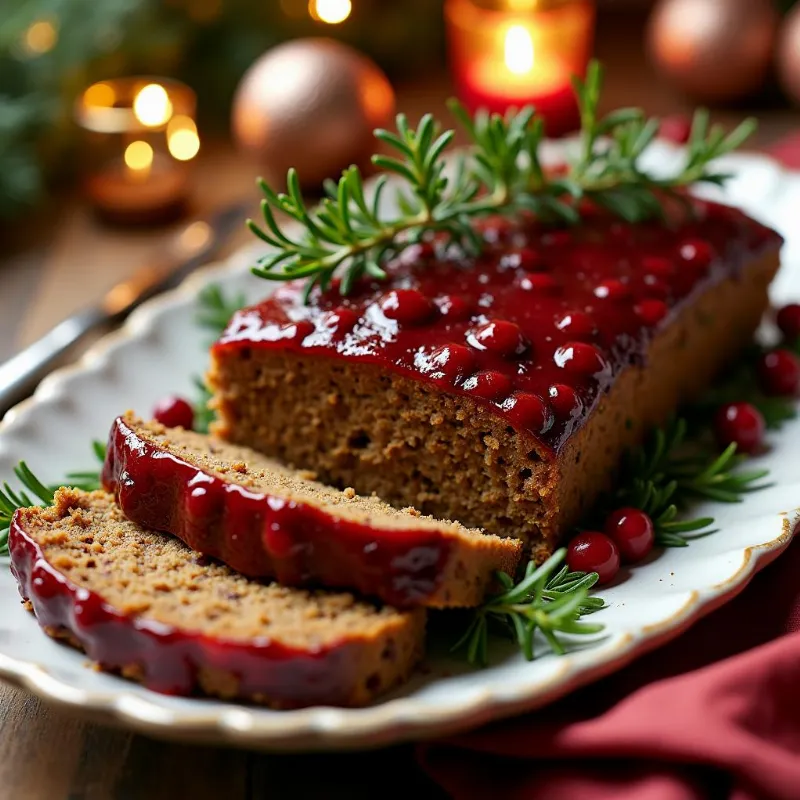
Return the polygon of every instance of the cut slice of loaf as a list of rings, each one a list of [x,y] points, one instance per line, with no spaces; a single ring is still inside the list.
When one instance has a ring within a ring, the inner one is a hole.
[[[523,549],[519,541],[487,535],[453,522],[424,517],[412,509],[398,510],[373,497],[360,497],[351,490],[340,491],[315,482],[311,473],[292,470],[251,450],[183,429],[168,429],[158,423],[145,423],[130,413],[115,420],[110,434],[103,480],[127,517],[140,525],[174,534],[194,549],[217,558],[249,577],[272,577],[287,585],[313,585],[354,590],[398,606],[463,607],[480,605],[498,570],[513,574]]]
[[[253,581],[203,557],[170,536],[146,530],[126,520],[108,493],[59,489],[53,507],[21,509],[14,515],[9,536],[10,563],[21,592],[47,633],[83,649],[101,668],[119,673],[159,692],[187,695],[197,691],[222,698],[248,700],[278,708],[292,708],[320,704],[359,707],[407,678],[423,652],[425,618],[423,609],[404,612],[358,600],[350,594],[306,591]]]

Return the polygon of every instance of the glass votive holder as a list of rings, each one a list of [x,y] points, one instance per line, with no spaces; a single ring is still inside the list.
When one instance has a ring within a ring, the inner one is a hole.
[[[445,11],[451,72],[458,96],[472,113],[481,108],[493,112],[505,113],[509,109],[533,105],[544,120],[547,134],[558,137],[579,127],[578,107],[571,83],[571,76],[585,74],[593,43],[595,9],[593,0],[446,0]]]
[[[154,224],[174,219],[184,211],[189,193],[189,163],[199,152],[200,142],[195,121],[196,95],[187,85],[174,80],[155,77],[130,77],[102,81],[89,86],[76,101],[74,118],[84,133],[85,166],[82,173],[85,195],[101,218],[118,224]]]

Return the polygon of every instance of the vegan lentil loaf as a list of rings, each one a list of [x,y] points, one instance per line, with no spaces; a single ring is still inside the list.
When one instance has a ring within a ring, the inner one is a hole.
[[[768,302],[767,288],[779,265],[780,236],[733,208],[694,199],[689,210],[669,207],[663,220],[629,225],[602,211],[588,209],[579,227],[549,230],[536,221],[490,220],[481,229],[486,244],[480,256],[470,259],[427,243],[410,247],[388,266],[389,280],[363,279],[345,299],[334,285],[324,294],[316,288],[306,304],[301,283],[284,284],[261,304],[238,312],[213,348],[209,377],[218,418],[213,431],[220,437],[316,472],[323,482],[378,496],[390,503],[525,541],[537,559],[543,559],[612,481],[623,452],[705,388],[750,339]]]
[[[198,692],[227,699],[244,699],[280,709],[322,704],[358,707],[406,679],[422,654],[425,618],[423,609],[402,612],[358,600],[349,594],[299,590],[251,581],[193,551],[172,537],[144,529],[126,520],[108,493],[59,489],[52,507],[20,509],[14,514],[9,535],[10,562],[21,592],[46,632],[84,650],[102,669],[117,672],[159,692],[182,695]]]
[[[128,519],[142,526],[174,534],[192,548],[219,559],[247,576],[275,578],[285,585],[316,584],[331,588],[348,588],[397,606],[460,607],[480,605],[498,569],[513,575],[523,549],[519,541],[487,535],[459,524],[424,517],[412,509],[397,510],[373,497],[360,497],[351,489],[343,492],[315,482],[311,473],[292,470],[252,450],[180,428],[167,428],[156,422],[146,423],[130,413],[113,421],[102,479]]]

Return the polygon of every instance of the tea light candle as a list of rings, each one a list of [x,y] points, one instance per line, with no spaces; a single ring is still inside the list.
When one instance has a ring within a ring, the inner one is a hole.
[[[188,86],[173,80],[141,77],[104,81],[88,87],[78,99],[75,111],[76,120],[86,133],[86,146],[91,162],[86,171],[84,183],[87,196],[100,217],[119,223],[152,223],[174,218],[184,209],[189,191],[188,163],[197,155],[200,143],[195,122],[195,95]]]
[[[594,3],[590,0],[456,0],[446,0],[445,11],[449,43],[451,69],[458,96],[472,113],[481,108],[502,114],[509,109],[532,104],[544,119],[547,133],[553,137],[578,128],[579,120],[577,105],[571,85],[571,76],[584,74],[590,54],[594,27]]]

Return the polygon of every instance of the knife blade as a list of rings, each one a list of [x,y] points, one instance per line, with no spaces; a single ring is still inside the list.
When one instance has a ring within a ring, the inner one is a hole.
[[[96,306],[78,312],[57,325],[42,337],[0,366],[0,415],[30,394],[58,360],[94,331],[102,327],[121,323],[126,317],[146,300],[178,286],[189,274],[212,258],[245,218],[250,204],[246,202],[236,202],[222,208],[205,219],[192,222],[173,238],[165,254],[135,271],[131,277],[114,286]]]

